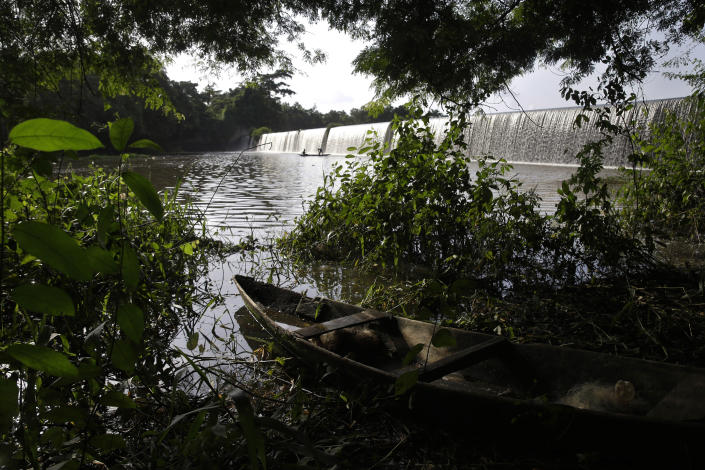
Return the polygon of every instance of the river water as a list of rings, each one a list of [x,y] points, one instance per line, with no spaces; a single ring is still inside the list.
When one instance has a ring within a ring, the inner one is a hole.
[[[148,177],[158,190],[173,189],[179,183],[181,200],[190,199],[197,210],[205,215],[209,232],[216,238],[237,243],[250,237],[265,242],[292,228],[294,219],[303,213],[305,201],[311,199],[326,173],[336,164],[346,161],[344,156],[302,157],[296,154],[215,152],[141,157],[131,157],[130,168]],[[204,309],[202,322],[197,326],[202,335],[229,338],[229,353],[247,352],[251,349],[238,333],[238,320],[247,320],[236,315],[242,303],[231,280],[238,273],[268,277],[281,284],[315,295],[355,302],[361,300],[374,279],[374,274],[363,274],[336,266],[320,264],[294,269],[284,263],[271,250],[261,250],[251,254],[234,254],[210,267],[210,284],[222,294],[223,302]],[[534,189],[542,199],[541,211],[552,213],[558,200],[556,188],[575,171],[574,167],[528,164],[514,164],[513,172],[527,190]],[[98,166],[115,167],[117,157],[96,157],[91,161]],[[616,170],[606,170],[606,176],[616,175]],[[183,334],[176,344],[185,342]]]

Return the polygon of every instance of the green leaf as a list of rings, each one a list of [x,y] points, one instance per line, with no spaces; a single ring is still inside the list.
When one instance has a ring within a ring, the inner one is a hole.
[[[137,343],[141,341],[144,329],[144,315],[141,309],[137,306],[133,304],[123,304],[118,308],[117,315],[117,320],[120,327],[127,337]]]
[[[91,150],[104,147],[100,141],[88,131],[79,128],[65,121],[41,118],[21,122],[11,130],[9,136],[11,142],[19,146],[41,151],[49,152],[63,150]]]
[[[116,221],[115,211],[113,205],[108,205],[100,210],[98,216],[97,231],[98,229],[98,237],[104,244],[107,239],[107,235],[115,231],[119,228],[119,224]]]
[[[194,252],[193,248],[193,244],[190,242],[186,242],[179,247],[184,253],[185,254],[191,256]]]
[[[414,346],[408,351],[403,360],[402,365],[406,366],[412,363],[423,349],[425,345],[420,343]]]
[[[87,411],[78,406],[62,405],[64,406],[57,407],[40,414],[40,418],[54,424],[61,424],[69,422],[72,422],[79,426],[86,423]]]
[[[434,335],[431,342],[436,347],[454,347],[457,343],[456,339],[450,331],[450,330],[444,328],[437,331]]]
[[[17,287],[12,294],[12,299],[23,308],[29,311],[50,315],[63,316],[75,316],[74,305],[72,299],[65,291],[60,288],[36,284],[27,284]]]
[[[79,364],[78,368],[80,377],[84,379],[89,378],[94,378],[99,376],[102,372],[102,368],[93,362],[84,361]]]
[[[100,434],[102,435],[97,435],[91,438],[89,442],[94,447],[101,450],[104,453],[109,453],[119,449],[125,448],[126,444],[125,440],[120,436],[116,434]]]
[[[0,434],[5,434],[11,430],[14,417],[18,415],[19,411],[18,399],[19,389],[15,380],[3,377],[0,377]]]
[[[135,194],[142,203],[157,220],[161,221],[164,213],[163,207],[158,195],[152,184],[143,176],[133,172],[124,172],[122,175],[123,180],[127,185]]]
[[[84,281],[91,279],[93,272],[89,265],[84,261],[84,250],[78,245],[77,241],[55,226],[44,223],[31,221],[19,223],[15,228],[13,234],[22,249],[54,268],[77,280]]]
[[[130,397],[119,391],[113,390],[108,392],[99,400],[101,404],[108,406],[112,406],[120,408],[131,409],[135,409],[137,405]]]
[[[152,149],[160,152],[164,152],[160,145],[148,139],[140,139],[128,145],[131,148]]]
[[[395,391],[395,396],[399,396],[404,394],[408,391],[415,386],[418,381],[418,370],[414,370],[401,374],[396,380],[394,385]]]
[[[68,441],[67,433],[63,427],[56,426],[54,427],[49,427],[42,433],[40,438],[42,443],[50,443],[54,449],[61,449],[63,442]]]
[[[65,355],[47,347],[27,344],[14,344],[6,349],[6,353],[16,360],[28,367],[34,369],[41,371],[53,376],[62,377],[79,378],[79,373],[78,368],[72,364]]]
[[[243,391],[239,391],[231,395],[231,396],[238,412],[239,420],[247,444],[250,461],[250,466],[252,470],[259,468],[258,459],[264,469],[266,467],[266,457],[264,445],[264,440],[256,424],[255,416],[253,408],[248,396]]]
[[[114,365],[118,368],[129,374],[133,373],[135,368],[135,364],[138,358],[138,352],[134,344],[127,340],[119,340],[114,343],[111,359]]]
[[[97,273],[108,274],[116,274],[120,272],[119,265],[114,261],[112,253],[97,246],[90,246],[85,251],[86,261],[93,271]]]
[[[198,344],[199,340],[199,333],[197,332],[193,332],[189,337],[186,345],[189,350],[192,350],[196,348]]]
[[[140,279],[140,268],[136,252],[129,246],[125,246],[123,254],[122,265],[122,276],[127,288],[132,291],[136,290]]]
[[[127,143],[133,132],[134,128],[134,121],[130,118],[125,118],[109,123],[109,134],[112,145],[117,151],[122,152],[127,147]]]

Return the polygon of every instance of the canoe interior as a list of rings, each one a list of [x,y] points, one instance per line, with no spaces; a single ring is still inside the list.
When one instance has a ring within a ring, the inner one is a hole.
[[[621,413],[672,421],[699,421],[705,419],[705,373],[699,369],[538,344],[515,344],[508,342],[501,352],[474,365],[457,370],[431,383],[439,386],[534,402],[567,404],[574,407],[614,413]],[[496,337],[484,334],[449,328],[457,344],[453,347],[434,347],[429,342],[437,328],[432,324],[399,317],[391,317],[306,340],[341,356],[389,373],[402,369],[402,361],[412,347],[421,343],[423,347],[414,364],[422,371],[425,364],[432,364],[453,354]],[[358,313],[363,308],[325,299],[312,299],[291,291],[239,276],[235,279],[271,320],[298,328]],[[635,396],[627,402],[617,402],[612,398],[617,381],[627,381],[633,384]]]

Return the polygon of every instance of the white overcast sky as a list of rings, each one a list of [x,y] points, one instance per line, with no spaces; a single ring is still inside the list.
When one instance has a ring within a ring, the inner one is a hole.
[[[352,107],[360,107],[374,98],[374,92],[370,87],[372,78],[352,73],[352,61],[363,47],[363,42],[353,40],[343,33],[328,29],[327,23],[322,23],[307,25],[307,32],[303,39],[309,48],[323,50],[327,55],[327,61],[322,64],[311,65],[295,59],[294,64],[300,70],[289,82],[291,88],[296,94],[286,98],[286,102],[298,102],[307,109],[315,107],[322,113],[332,109],[349,111]],[[540,68],[532,73],[514,80],[510,87],[524,110],[571,106],[572,102],[567,102],[560,97],[559,86],[562,77],[558,66]],[[197,82],[202,90],[209,82],[217,89],[225,91],[238,85],[243,78],[235,71],[225,70],[216,75],[211,71],[201,71],[193,58],[183,55],[176,58],[167,68],[167,73],[172,80]],[[685,83],[664,78],[660,70],[651,74],[644,83],[643,94],[646,99],[680,97],[690,94],[690,89]],[[519,108],[510,96],[491,100],[485,112],[502,111]],[[699,45],[695,50],[694,56],[705,59],[705,47]],[[285,49],[291,51],[296,58],[296,48],[286,44]],[[682,52],[682,48],[669,54]]]

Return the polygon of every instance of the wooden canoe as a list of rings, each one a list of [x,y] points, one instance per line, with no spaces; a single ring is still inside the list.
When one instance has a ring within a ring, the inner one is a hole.
[[[313,298],[237,275],[235,281],[247,308],[283,349],[307,362],[325,362],[354,377],[391,385],[402,375],[415,370],[419,380],[410,391],[415,413],[437,416],[444,423],[474,428],[480,432],[495,432],[504,439],[510,436],[551,446],[558,445],[564,448],[602,448],[647,449],[678,453],[682,456],[699,454],[705,442],[705,370],[542,344],[515,344],[502,337],[448,328],[456,343],[454,347],[433,347],[429,342],[437,328],[431,324],[326,299]],[[403,360],[411,348],[419,344],[424,345],[414,364],[403,366]]]

